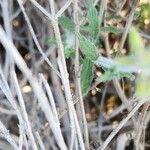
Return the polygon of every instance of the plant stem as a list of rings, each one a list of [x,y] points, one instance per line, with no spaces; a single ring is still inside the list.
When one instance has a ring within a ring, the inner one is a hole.
[[[134,114],[140,107],[141,105],[142,107],[143,102],[141,101],[139,101],[136,106],[132,109],[125,119],[122,120],[119,124],[111,133],[104,142],[102,146],[98,148],[100,149],[98,150],[105,150],[105,149],[114,137],[119,131],[127,122]]]
[[[79,112],[78,117],[80,117],[80,111],[82,116],[83,127],[80,129],[83,129],[84,138],[85,142],[86,149],[89,149],[89,139],[88,130],[86,118],[85,114],[85,110],[83,100],[82,92],[81,87],[80,72],[79,54],[79,42],[77,37],[75,37],[75,48],[76,52],[75,63],[75,72],[76,88],[76,97],[79,97],[79,104],[77,104],[77,105],[79,109],[78,114]],[[74,3],[74,11],[73,15],[75,24],[76,25],[75,30],[78,34],[80,26],[79,24],[78,15],[78,0],[75,0]]]
[[[63,13],[70,5],[73,1],[74,0],[68,0],[63,7],[59,10],[55,16],[56,19],[60,17]]]
[[[58,131],[55,124],[56,124],[53,114],[49,105],[48,100],[41,86],[38,82],[37,78],[35,77],[27,66],[24,60],[21,56],[18,51],[14,45],[6,35],[4,31],[0,25],[0,41],[6,50],[6,51],[10,53],[14,59],[15,62],[18,67],[29,81],[37,98],[42,109],[50,126],[58,144],[59,148],[62,150],[67,150],[66,145],[62,136]]]

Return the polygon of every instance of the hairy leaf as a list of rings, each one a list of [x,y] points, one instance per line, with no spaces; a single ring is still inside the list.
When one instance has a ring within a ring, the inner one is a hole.
[[[101,27],[101,31],[105,32],[114,33],[118,33],[120,31],[116,28],[118,27],[109,26],[107,27]]]
[[[143,75],[139,75],[136,82],[136,95],[138,96],[142,96],[142,97],[146,96],[150,96],[150,84],[149,80],[150,76]]]
[[[72,48],[66,48],[64,52],[65,56],[66,59],[67,57],[67,59],[75,56],[75,50]]]
[[[105,72],[105,73],[99,77],[97,77],[96,81],[101,82],[112,81],[110,80],[116,79],[114,78],[120,79],[124,77],[130,78],[131,80],[135,79],[134,75],[133,75],[129,73],[119,72],[115,69],[111,69],[106,71]]]
[[[122,57],[116,57],[114,60],[118,63],[116,64],[125,65],[133,65],[135,63],[136,57],[132,56],[126,56]]]
[[[148,51],[144,51],[142,57],[141,55],[141,59],[140,64],[146,67],[150,67],[150,50],[146,50]]]
[[[129,35],[129,41],[131,52],[133,52],[137,57],[141,57],[142,54],[144,50],[144,45],[142,40],[136,28],[132,27],[130,30]]]
[[[82,35],[80,33],[76,33],[77,36],[79,40],[80,46],[82,52],[85,56],[87,58],[91,60],[91,61],[95,61],[99,56],[96,46]]]
[[[99,33],[99,21],[98,14],[96,8],[95,8],[93,3],[92,0],[88,0],[88,5],[87,16],[89,24],[89,30],[91,34],[92,40],[93,41],[95,41],[96,40]]]
[[[60,26],[61,26],[66,29],[72,32],[76,31],[75,30],[75,25],[73,21],[67,17],[66,16],[62,16],[60,17],[59,17],[58,21]]]
[[[107,15],[106,20],[116,20],[122,18],[120,16],[112,15],[108,16]]]
[[[150,3],[145,3],[141,5],[140,16],[140,21],[142,21],[142,23],[145,19],[149,19],[150,17]]]
[[[83,96],[84,96],[89,92],[91,84],[92,81],[94,76],[93,72],[94,66],[92,62],[88,59],[84,59],[83,61],[81,73],[81,87]]]

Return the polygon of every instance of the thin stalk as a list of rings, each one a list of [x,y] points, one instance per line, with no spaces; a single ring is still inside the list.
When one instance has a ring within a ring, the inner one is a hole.
[[[8,130],[6,128],[0,120],[0,137],[3,138],[8,141],[8,142],[15,150],[19,150],[18,146],[17,145],[10,135]]]
[[[1,4],[2,8],[3,19],[4,23],[4,27],[7,35],[10,39],[11,41],[12,39],[12,27],[10,15],[12,13],[11,11],[13,3],[9,0],[3,0]],[[4,72],[6,79],[7,79],[9,72],[9,68],[14,66],[13,63],[12,57],[6,52],[6,55],[4,68]]]
[[[101,25],[103,18],[104,12],[107,5],[107,0],[101,0],[100,5],[99,18],[99,27],[101,27]]]
[[[34,0],[28,0],[36,7],[46,16],[51,20],[53,20],[53,18],[41,5]]]
[[[47,63],[55,72],[59,77],[61,77],[60,74],[55,68],[46,55],[43,51],[37,39],[36,35],[30,22],[29,18],[26,13],[24,7],[21,2],[20,0],[17,0],[21,9],[22,12],[24,16],[25,20],[26,21],[29,28],[30,32],[32,36],[36,46],[44,59]]]
[[[46,90],[50,103],[51,107],[52,110],[56,121],[56,123],[58,127],[59,130],[60,128],[60,124],[57,111],[56,108],[56,107],[53,95],[52,96],[52,92],[50,86],[49,86],[47,81],[44,77],[43,74],[40,74],[40,77]]]
[[[122,120],[119,124],[111,133],[104,142],[102,146],[97,149],[99,150],[105,150],[108,145],[114,137],[119,131],[127,122],[134,114],[142,105],[144,102],[140,101],[139,101],[136,106],[132,109],[125,119]]]
[[[74,0],[68,0],[63,7],[59,10],[55,16],[56,19],[59,18],[70,5],[73,1]]]
[[[24,102],[23,97],[21,93],[21,92],[18,81],[16,75],[15,71],[13,69],[11,72],[12,80],[14,81],[13,84],[14,82],[14,87],[15,87],[18,98],[18,100],[20,104],[22,114],[27,126],[27,130],[26,131],[30,140],[32,144],[31,144],[34,150],[37,150],[38,149],[33,135],[30,123],[29,122],[29,121],[26,109]]]
[[[21,56],[18,51],[14,45],[9,39],[6,35],[4,31],[0,25],[0,41],[6,50],[6,51],[10,53],[14,59],[15,62],[18,67],[22,72],[28,80],[30,83],[36,96],[43,111],[55,137],[58,145],[61,150],[67,150],[66,145],[63,138],[56,127],[54,119],[53,114],[49,105],[48,100],[41,86],[38,82],[37,78],[35,77],[27,66],[24,60]]]
[[[40,146],[40,149],[42,150],[46,150],[44,146],[43,142],[38,132],[35,133],[35,134]]]
[[[79,108],[79,114],[81,111],[83,127],[82,128],[84,136],[85,143],[86,149],[89,149],[89,139],[88,130],[86,118],[85,114],[85,110],[83,100],[82,92],[81,88],[80,75],[80,70],[79,55],[79,42],[77,37],[75,37],[75,48],[76,52],[75,63],[75,73],[76,89],[76,97],[79,97],[79,104],[77,105]],[[76,25],[75,30],[78,34],[79,30],[80,26],[79,27],[78,12],[78,0],[75,0],[74,3],[74,11],[73,15],[75,24]]]
[[[123,48],[125,42],[127,37],[128,31],[131,26],[135,12],[135,9],[137,5],[138,1],[139,0],[134,0],[133,3],[131,11],[125,26],[125,28],[122,36],[120,42],[118,49],[119,54]]]

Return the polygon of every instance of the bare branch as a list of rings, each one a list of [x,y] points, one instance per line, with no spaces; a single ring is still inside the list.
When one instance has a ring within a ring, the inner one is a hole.
[[[60,17],[68,7],[69,7],[73,0],[68,0],[63,7],[59,10],[55,16],[56,19]]]
[[[103,145],[98,149],[101,150],[105,150],[105,149],[110,142],[119,131],[126,123],[134,114],[142,105],[143,104],[142,100],[137,103],[137,104],[131,111],[127,116],[126,118],[122,120],[116,128],[116,129],[113,130],[113,131],[104,142]]]
[[[54,117],[45,94],[41,86],[38,82],[37,78],[35,77],[27,66],[23,59],[19,53],[16,48],[6,35],[1,26],[0,27],[0,42],[2,43],[6,50],[7,51],[11,54],[14,59],[14,60],[18,67],[26,77],[29,81],[37,98],[38,98],[40,105],[43,111],[44,112],[47,119],[51,128],[52,128],[52,131],[55,136],[57,142],[61,150],[66,150],[66,145],[65,145],[63,137],[59,134],[57,127],[56,129],[55,121]]]

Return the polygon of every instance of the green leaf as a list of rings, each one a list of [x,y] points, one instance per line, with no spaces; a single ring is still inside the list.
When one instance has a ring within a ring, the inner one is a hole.
[[[114,78],[120,79],[124,77],[130,78],[131,80],[135,79],[134,75],[133,75],[129,73],[119,72],[114,68],[114,69],[105,70],[107,71],[102,75],[99,77],[97,77],[96,81],[101,82],[112,81],[110,80],[116,79]]]
[[[117,57],[114,59],[117,64],[122,65],[133,65],[135,63],[136,59],[136,57],[129,55],[131,56]]]
[[[66,48],[64,52],[65,56],[66,59],[67,57],[67,59],[75,56],[75,50],[72,48]]]
[[[69,48],[74,46],[75,37],[74,33],[73,33],[66,31],[65,34],[65,46]]]
[[[132,27],[130,30],[129,35],[129,41],[131,52],[133,52],[137,57],[141,57],[141,56],[144,51],[144,45],[142,40],[136,28]]]
[[[80,31],[85,32],[89,32],[90,29],[89,26],[85,26],[81,25],[80,27]]]
[[[75,25],[73,21],[67,17],[66,16],[62,16],[60,17],[59,17],[58,21],[60,26],[61,26],[66,29],[72,32],[76,31],[75,30]]]
[[[150,76],[143,75],[139,75],[136,82],[136,95],[139,96],[143,96],[141,97],[146,96],[150,96],[150,84],[149,80]]]
[[[99,33],[99,21],[98,14],[96,8],[95,8],[93,3],[92,0],[88,0],[88,6],[87,15],[89,26],[89,32],[91,33],[92,41],[95,41],[96,40]]]
[[[80,48],[82,52],[85,56],[87,58],[91,60],[91,61],[95,61],[99,56],[96,46],[91,42],[84,37],[84,36],[79,33],[76,33],[77,36],[79,40],[80,46]]]
[[[116,77],[116,76],[113,75],[113,77],[110,71],[106,71],[105,73],[100,76],[96,78],[96,81],[102,83],[100,82],[104,82],[109,81]]]
[[[150,67],[150,51],[144,51],[142,57],[141,55],[141,59],[140,64],[146,67]]]
[[[134,13],[134,20],[136,20],[140,19],[140,14],[139,10],[136,10]]]
[[[101,31],[106,32],[114,33],[118,33],[120,31],[116,28],[118,27],[108,26],[106,27],[101,27]]]
[[[145,3],[141,5],[140,16],[140,21],[144,21],[145,19],[149,19],[150,17],[150,4],[149,3]]]
[[[92,81],[94,76],[93,72],[94,66],[92,62],[88,59],[84,59],[83,61],[81,73],[81,87],[83,96],[87,95],[88,91],[89,92]]]
[[[111,16],[107,16],[106,19],[107,20],[116,20],[122,18],[120,16],[114,15],[109,15]]]

